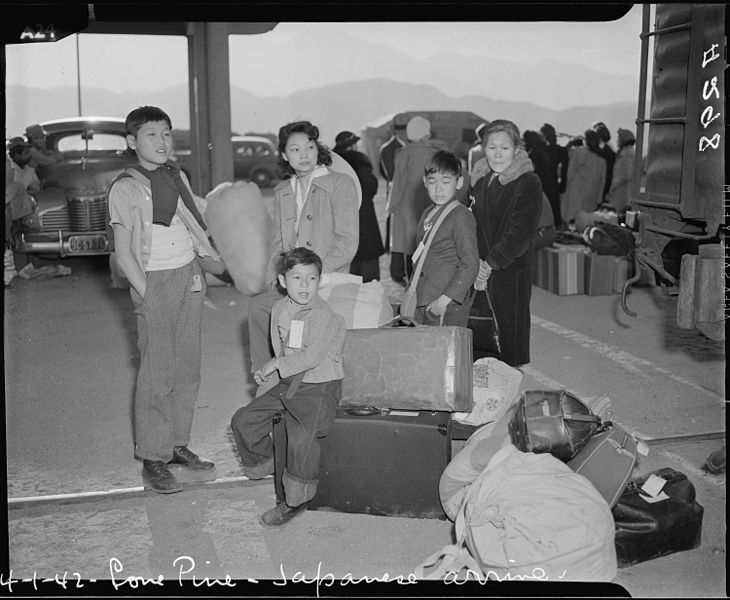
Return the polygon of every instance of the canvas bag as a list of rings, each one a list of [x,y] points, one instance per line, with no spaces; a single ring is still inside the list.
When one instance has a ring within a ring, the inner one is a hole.
[[[458,512],[455,525],[456,544],[443,547],[413,570],[417,578],[442,579],[450,573],[460,574],[459,579],[474,578],[499,580],[539,578],[549,581],[610,581],[616,576],[617,562],[614,543],[615,527],[610,508],[590,482],[549,454],[524,453],[510,444],[497,452],[469,489]]]
[[[379,281],[371,281],[364,284],[361,276],[342,273],[327,273],[318,291],[319,296],[328,303],[334,312],[344,318],[347,329],[377,328],[393,318],[393,309],[382,285]]]
[[[405,292],[402,299],[399,312],[402,317],[413,318],[417,307],[417,297],[416,290],[426,255],[436,231],[445,218],[457,205],[459,201],[452,201],[443,211],[430,230],[427,234],[427,240],[422,251],[408,288]]]

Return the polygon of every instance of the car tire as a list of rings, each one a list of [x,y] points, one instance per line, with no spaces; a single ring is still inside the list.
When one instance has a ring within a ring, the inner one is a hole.
[[[257,184],[261,188],[269,187],[272,180],[272,176],[269,172],[264,169],[257,169],[252,172],[250,177],[251,181]]]

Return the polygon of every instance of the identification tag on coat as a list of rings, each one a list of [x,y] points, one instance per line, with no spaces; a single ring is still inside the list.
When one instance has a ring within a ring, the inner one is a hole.
[[[288,346],[291,348],[301,348],[303,343],[303,337],[304,321],[298,320],[292,320],[291,322],[289,334],[289,341]]]

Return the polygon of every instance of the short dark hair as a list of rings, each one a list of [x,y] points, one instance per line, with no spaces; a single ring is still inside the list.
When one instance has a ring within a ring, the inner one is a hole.
[[[144,123],[157,121],[166,121],[171,130],[172,128],[171,119],[167,113],[158,107],[152,106],[141,106],[131,111],[127,116],[125,120],[125,126],[127,134],[135,136]]]
[[[439,150],[427,161],[424,167],[424,175],[428,175],[441,172],[446,173],[450,173],[457,177],[462,176],[462,165],[460,160],[453,152],[446,150]]]
[[[317,164],[328,166],[332,164],[332,160],[329,150],[322,143],[318,141],[319,135],[319,128],[308,121],[299,121],[286,124],[280,128],[278,136],[278,150],[279,154],[278,161],[278,166],[283,177],[289,177],[295,173],[295,171],[284,157],[286,144],[291,135],[297,133],[304,133],[316,144],[318,151]]]
[[[303,247],[297,247],[281,254],[280,263],[279,274],[284,275],[298,265],[315,265],[320,276],[322,272],[322,261],[319,255],[310,249]]]
[[[589,150],[595,153],[598,153],[599,148],[601,140],[601,135],[596,130],[590,129],[584,132],[585,145],[587,146]]]

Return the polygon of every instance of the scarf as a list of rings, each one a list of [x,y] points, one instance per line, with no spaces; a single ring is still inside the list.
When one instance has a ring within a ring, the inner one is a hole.
[[[153,206],[153,223],[169,227],[177,208],[178,198],[182,198],[184,204],[192,214],[203,230],[207,229],[203,219],[190,192],[182,179],[179,165],[169,159],[165,164],[152,171],[138,165],[133,167],[149,179]]]

